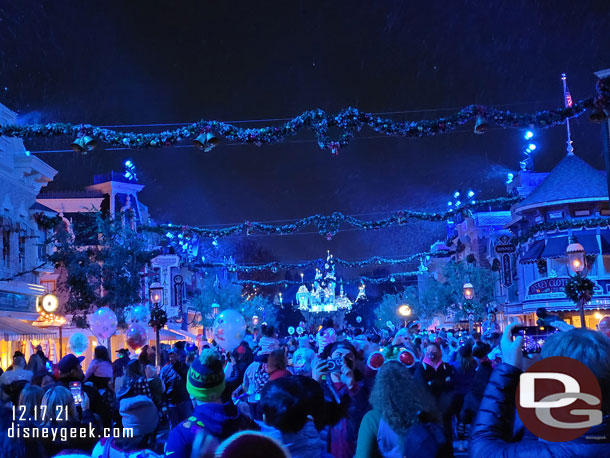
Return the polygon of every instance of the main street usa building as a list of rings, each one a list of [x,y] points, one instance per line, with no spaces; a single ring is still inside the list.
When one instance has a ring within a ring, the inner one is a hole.
[[[569,278],[567,266],[566,250],[571,236],[575,236],[586,252],[587,265],[586,269],[587,275],[596,285],[592,301],[585,307],[585,319],[587,327],[594,329],[599,321],[610,309],[610,218],[610,211],[608,199],[608,187],[605,173],[595,169],[574,154],[568,154],[527,196],[523,201],[513,206],[511,210],[513,219],[506,227],[517,237],[528,239],[519,245],[517,255],[518,303],[507,306],[505,313],[524,315],[529,324],[533,324],[535,309],[542,307],[555,312],[563,312],[564,321],[580,327],[580,319],[576,305],[566,297],[564,290]],[[520,175],[512,187],[518,194],[526,190],[528,171]]]

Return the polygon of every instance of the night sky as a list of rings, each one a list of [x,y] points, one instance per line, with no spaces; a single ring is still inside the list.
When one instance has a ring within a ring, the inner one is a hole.
[[[52,1],[22,0],[0,2],[0,101],[20,114],[20,122],[81,122],[104,125],[192,122],[202,118],[227,121],[290,118],[316,106],[333,113],[350,105],[371,112],[402,112],[391,117],[411,120],[439,117],[473,103],[529,112],[563,105],[560,74],[566,71],[573,99],[577,100],[594,94],[594,71],[610,67],[609,2],[516,0],[509,2],[455,1],[173,1]],[[93,174],[122,169],[123,160],[132,158],[145,189],[140,196],[158,222],[202,225],[297,218],[316,213],[380,214],[402,208],[445,209],[449,195],[456,189],[474,189],[480,198],[503,196],[506,172],[517,170],[524,142],[521,131],[493,127],[483,136],[474,136],[470,123],[455,133],[423,139],[385,138],[367,129],[335,158],[319,148],[308,131],[283,144],[265,146],[221,144],[207,155],[190,147],[135,151],[105,151],[102,144],[86,158],[72,152],[39,154],[60,172],[48,189],[79,189],[91,183]],[[374,255],[397,256],[420,251],[443,234],[443,225],[422,224],[376,232],[344,232],[328,242],[317,234],[258,238],[283,262],[319,257],[329,248],[338,256],[356,260]],[[575,152],[598,168],[603,166],[600,127],[584,117],[572,122]],[[536,131],[536,170],[547,171],[565,155],[565,128]],[[69,149],[70,138],[26,142],[31,151]],[[274,122],[246,123],[253,128]],[[151,131],[155,128],[135,127],[128,130]]]

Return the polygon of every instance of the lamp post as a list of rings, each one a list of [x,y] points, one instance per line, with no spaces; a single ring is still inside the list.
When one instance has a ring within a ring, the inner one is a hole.
[[[567,261],[568,265],[568,276],[573,277],[583,278],[587,276],[586,268],[586,253],[584,247],[577,241],[576,237],[572,236],[569,244],[566,250]],[[581,291],[579,294],[578,302],[581,325],[582,328],[586,328],[584,308],[585,305],[591,298],[589,293],[585,291]],[[574,274],[570,274],[571,270]]]
[[[469,282],[464,283],[463,288],[463,296],[466,301],[469,306],[469,301],[473,300],[475,292],[473,284]],[[469,333],[472,334],[473,328],[473,324],[474,316],[472,312],[468,306],[468,314],[469,329]]]
[[[162,303],[163,293],[163,289],[162,285],[158,282],[153,282],[149,287],[150,300],[153,305],[151,316],[153,317],[151,321],[153,322],[153,326],[155,331],[156,344],[155,361],[155,365],[159,367],[160,345],[160,334],[159,336],[160,328],[159,318],[161,310],[160,307]]]
[[[407,323],[407,317],[411,315],[411,310],[409,306],[405,304],[406,305],[401,305],[398,309],[398,313],[402,316],[404,320],[404,325],[406,329]]]

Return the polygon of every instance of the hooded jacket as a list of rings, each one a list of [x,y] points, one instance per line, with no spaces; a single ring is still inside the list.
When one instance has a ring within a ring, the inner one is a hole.
[[[249,429],[259,430],[260,428],[251,420],[238,412],[236,407],[231,403],[222,404],[218,403],[205,403],[197,405],[192,415],[175,428],[171,430],[165,447],[165,456],[173,458],[190,458],[193,444],[198,433],[202,430],[219,441],[222,441],[238,431]]]
[[[493,458],[539,458],[600,457],[610,457],[610,417],[606,416],[601,424],[592,428],[580,438],[566,442],[548,442],[539,440],[530,434],[525,435],[522,439],[517,441],[513,436],[516,409],[515,398],[521,370],[505,363],[501,363],[492,372],[488,385],[472,430],[472,440],[470,450],[470,456],[474,458],[480,457]]]

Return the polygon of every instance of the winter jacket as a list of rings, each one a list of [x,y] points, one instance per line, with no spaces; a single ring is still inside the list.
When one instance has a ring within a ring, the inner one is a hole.
[[[428,423],[417,423],[411,426],[404,435],[396,434],[383,419],[381,413],[377,410],[370,410],[362,420],[358,435],[358,443],[355,458],[399,458],[405,456],[411,458],[424,457],[429,458],[450,456],[442,429],[439,425]]]
[[[425,362],[417,364],[415,368],[415,378],[428,387],[432,394],[438,399],[444,394],[451,392],[454,384],[454,369],[450,364],[443,362],[435,369],[433,366]]]
[[[124,450],[116,446],[114,438],[104,437],[95,446],[91,454],[91,458],[161,458],[159,455],[148,449],[138,449],[140,448]],[[107,456],[104,456],[105,452]]]
[[[261,422],[261,431],[262,433],[275,439],[284,445],[289,450],[291,458],[334,458],[326,450],[326,442],[322,440],[320,432],[316,428],[312,421],[307,421],[302,429],[296,433],[283,433],[276,429]]]
[[[161,370],[160,377],[164,384],[166,389],[167,400],[170,405],[179,405],[190,398],[186,389],[186,383],[188,367],[185,363],[178,362],[174,364],[166,364]]]
[[[521,370],[505,363],[501,363],[496,367],[491,375],[488,385],[472,430],[472,440],[470,450],[470,456],[474,458],[482,457],[489,458],[551,458],[588,457],[610,457],[610,417],[606,416],[602,424],[592,428],[580,438],[567,442],[548,442],[536,439],[532,434],[525,434],[520,441],[513,436],[513,432],[516,414],[515,398]]]
[[[477,413],[490,377],[492,372],[492,366],[490,361],[482,361],[479,365],[475,373],[470,391],[466,394],[460,416],[465,423],[471,423]]]
[[[361,421],[365,414],[370,408],[368,400],[369,396],[369,392],[363,382],[357,382],[351,390],[346,387],[343,383],[332,383],[328,382],[321,384],[326,402],[336,402],[343,414],[341,419],[337,423],[330,427],[330,432],[328,436],[330,454],[336,458],[350,458],[355,454],[358,431]]]
[[[175,428],[171,430],[165,446],[165,456],[173,458],[190,458],[192,449],[193,443],[198,433],[202,431],[210,435],[218,441],[222,441],[238,431],[249,429],[261,429],[253,421],[238,412],[236,407],[231,403],[222,404],[218,403],[206,403],[197,405],[192,415]]]

